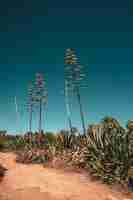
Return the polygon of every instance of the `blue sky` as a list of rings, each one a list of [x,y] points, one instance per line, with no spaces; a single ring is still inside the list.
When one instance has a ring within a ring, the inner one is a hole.
[[[2,8],[0,8],[0,75],[0,89],[1,93],[0,104],[0,129],[5,129],[12,133],[27,131],[28,121],[28,114],[26,110],[27,92],[27,86],[29,81],[34,80],[35,72],[41,72],[46,74],[49,95],[48,102],[47,111],[44,115],[43,124],[43,128],[48,131],[56,131],[66,127],[66,115],[64,102],[64,98],[61,92],[64,82],[64,55],[65,49],[70,47],[75,48],[80,56],[81,63],[86,65],[87,77],[86,82],[89,87],[85,90],[81,91],[81,95],[85,114],[86,125],[99,122],[105,115],[110,115],[118,119],[124,126],[128,120],[133,118],[133,94],[132,90],[133,86],[133,25],[132,9],[128,7],[127,1],[123,1],[117,2],[113,0],[110,3],[104,0],[100,1],[76,1],[76,4],[71,1],[56,1],[56,3],[52,1],[40,1],[40,5],[34,1],[23,1],[21,2],[13,0],[12,4],[6,0]],[[72,117],[73,125],[81,129],[80,119],[78,106],[75,99],[72,100]],[[16,95],[20,111],[20,123],[16,123],[16,119],[14,99]],[[37,113],[34,113],[33,127],[34,131],[38,128]]]

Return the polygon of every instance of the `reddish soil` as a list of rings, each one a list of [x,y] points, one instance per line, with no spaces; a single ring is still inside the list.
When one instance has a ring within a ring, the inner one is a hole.
[[[45,168],[40,165],[29,165],[19,164],[15,162],[15,155],[11,153],[0,153],[0,163],[8,169],[5,176],[3,180],[0,184],[0,200],[126,200],[130,199],[133,200],[133,196],[128,196],[128,198],[121,192],[116,191],[101,183],[96,181],[93,181],[83,173],[69,172],[65,172],[59,169],[55,169],[47,167]]]

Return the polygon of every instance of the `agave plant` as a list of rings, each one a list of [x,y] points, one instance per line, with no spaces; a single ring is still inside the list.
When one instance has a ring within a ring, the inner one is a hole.
[[[61,130],[59,134],[57,134],[56,142],[58,150],[59,149],[70,149],[74,148],[75,140],[76,136],[74,134],[70,134],[68,131],[62,130]]]
[[[116,120],[112,118],[105,118],[100,125],[95,125],[91,126],[88,130],[87,139],[87,146],[88,150],[87,157],[88,160],[87,165],[91,171],[95,176],[99,177],[104,181],[109,183],[116,182],[121,182],[126,179],[126,178],[128,171],[130,165],[129,160],[128,148],[127,135],[126,131],[122,128]]]

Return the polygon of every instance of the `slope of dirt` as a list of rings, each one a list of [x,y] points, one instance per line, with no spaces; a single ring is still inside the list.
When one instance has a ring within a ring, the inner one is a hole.
[[[11,153],[0,153],[0,162],[3,166],[7,168],[8,170],[4,179],[0,185],[0,200],[120,200],[133,199],[133,197],[127,198],[119,192],[113,191],[107,186],[100,183],[92,181],[87,177],[83,174],[72,172],[64,172],[60,170],[49,168],[45,168],[40,165],[27,165],[19,164],[15,162],[15,155]]]

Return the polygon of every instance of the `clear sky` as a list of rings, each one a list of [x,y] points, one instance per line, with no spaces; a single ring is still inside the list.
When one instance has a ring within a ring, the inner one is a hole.
[[[79,56],[80,54],[81,63],[86,65],[87,77],[86,83],[89,87],[81,92],[86,120],[86,125],[99,122],[104,116],[110,115],[118,119],[122,124],[126,124],[128,119],[133,119],[133,27],[133,13],[131,7],[126,0],[117,1],[113,0],[109,2],[104,0],[82,1],[60,1],[33,1],[35,0],[11,1],[5,0],[0,8],[0,89],[1,93],[0,102],[0,129],[5,129],[12,133],[20,131],[26,131],[28,124],[28,115],[26,109],[26,105],[27,85],[30,80],[34,80],[34,76],[36,72],[40,72],[46,74],[46,78],[48,87],[48,102],[47,111],[44,116],[43,123],[43,127],[48,131],[56,131],[66,127],[66,115],[64,103],[64,98],[61,92],[64,82],[64,53],[65,49],[71,47],[77,49]],[[78,105],[73,99],[72,117],[73,125],[81,129]],[[14,99],[16,95],[20,111],[20,123],[16,124],[16,117]],[[34,115],[33,128],[34,130],[38,128],[37,111]]]

